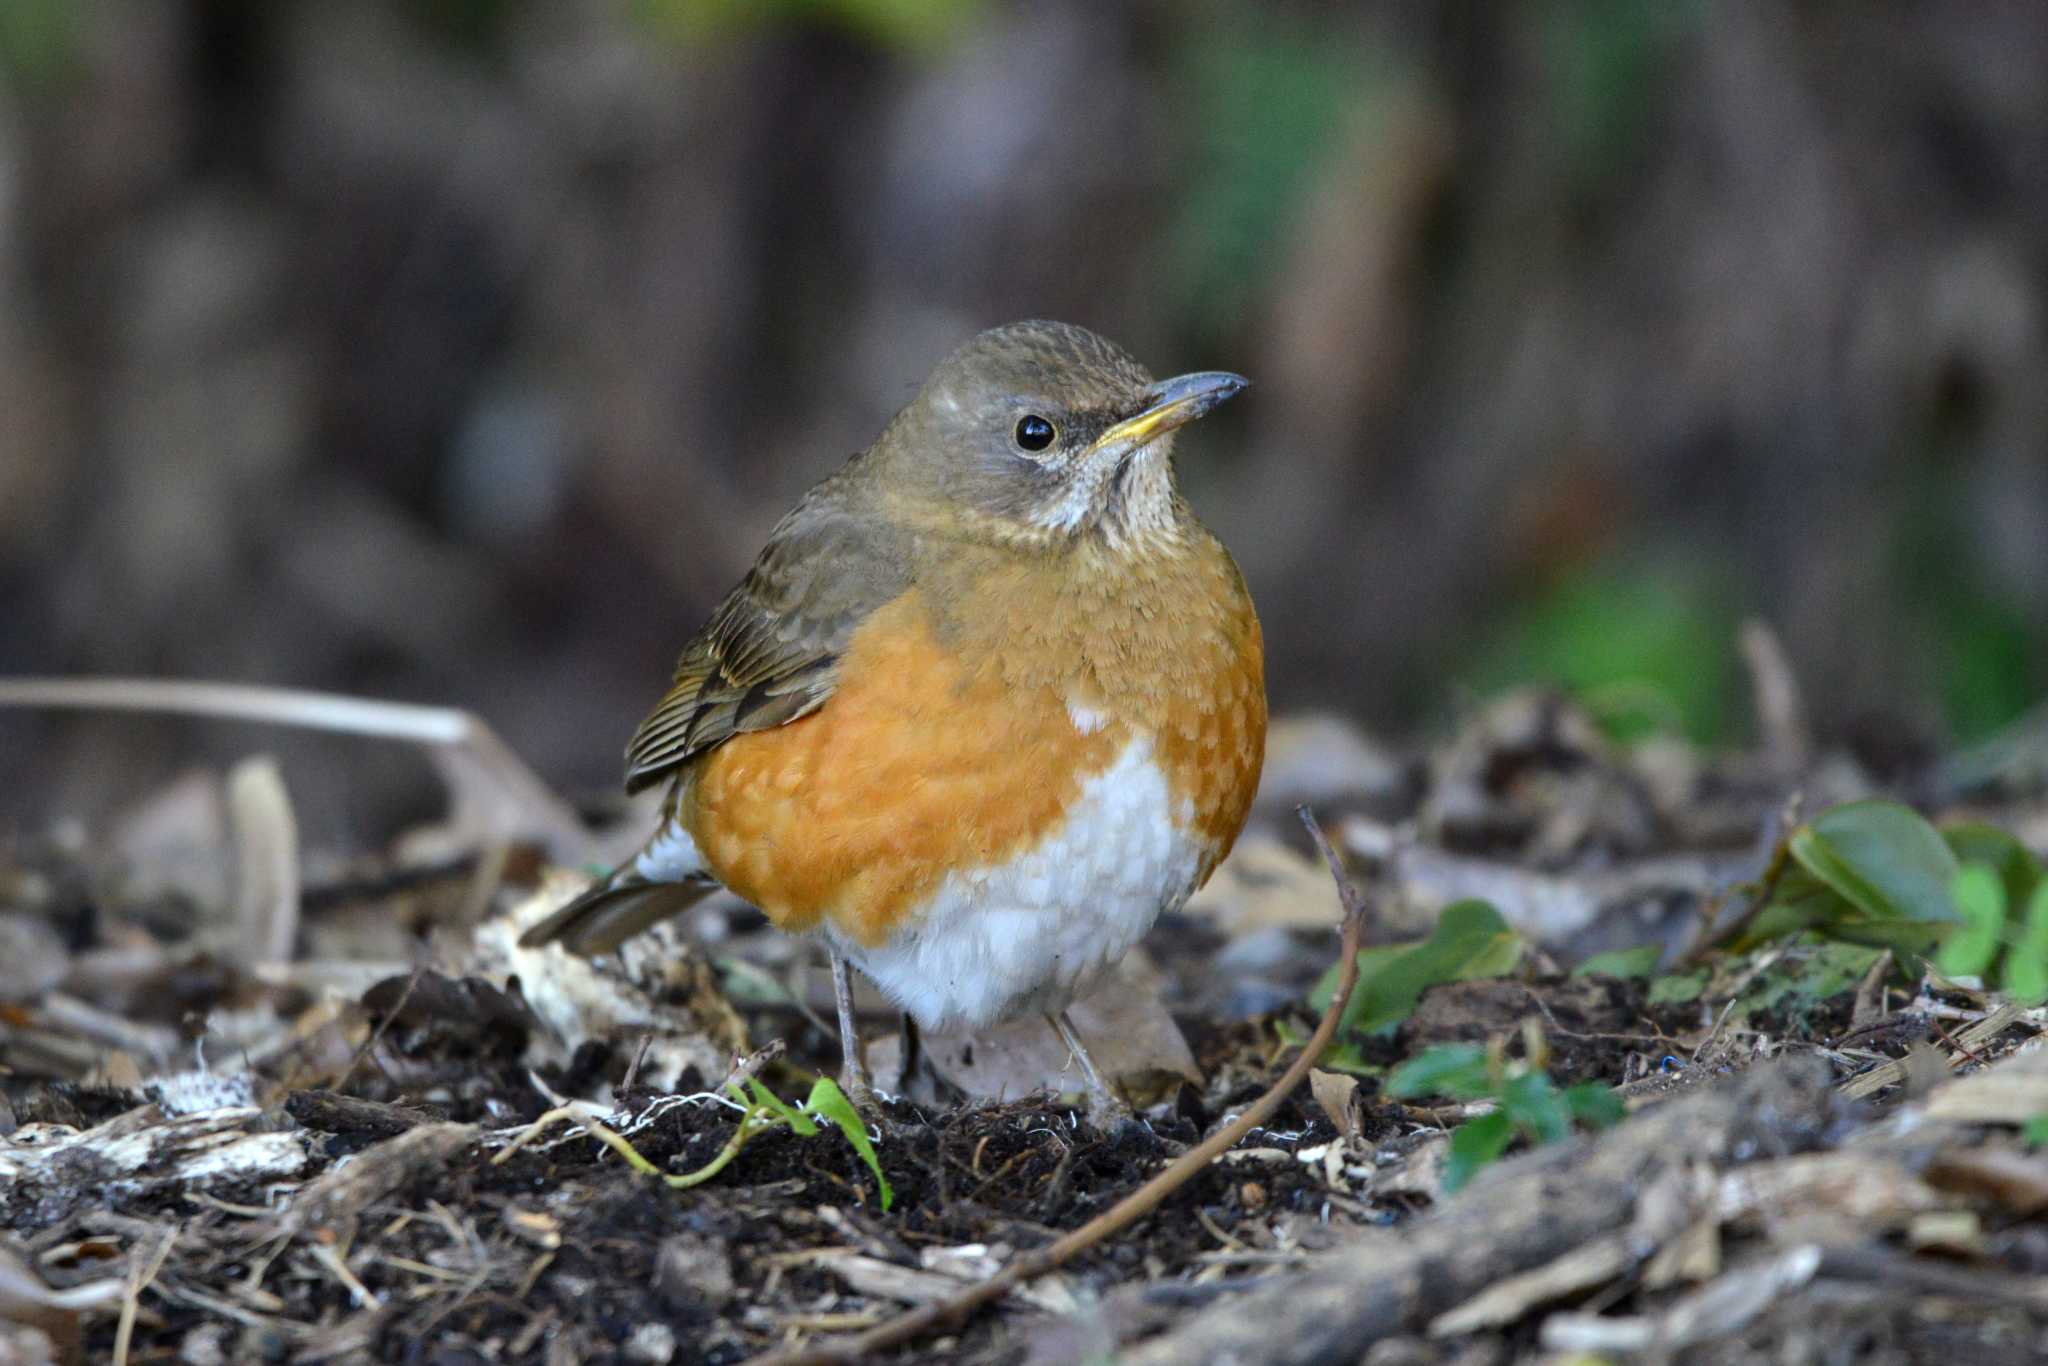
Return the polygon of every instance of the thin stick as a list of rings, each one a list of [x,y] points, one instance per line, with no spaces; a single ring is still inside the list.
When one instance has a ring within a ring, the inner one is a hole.
[[[457,709],[282,688],[185,680],[92,677],[0,677],[0,706],[133,711],[200,716],[233,721],[283,725],[437,745],[453,745],[470,741],[479,723],[471,714]]]
[[[1743,909],[1725,924],[1719,922],[1717,905],[1713,916],[1702,920],[1692,943],[1673,964],[1674,970],[1697,966],[1718,949],[1732,942],[1769,906],[1780,882],[1792,865],[1790,840],[1797,827],[1801,795],[1796,793],[1788,801],[1783,812],[1774,819],[1777,832],[1764,869]]]
[[[122,1301],[112,1359],[114,1366],[126,1366],[141,1295],[160,1271],[178,1237],[178,1229],[172,1228],[167,1233],[147,1263],[136,1263],[136,1272]]]
[[[381,1015],[374,1029],[352,1056],[346,1068],[329,1089],[339,1093],[361,1063],[381,1041],[390,1024],[405,1008],[422,974],[423,967],[415,965],[397,1001],[388,1012]]]
[[[463,710],[284,688],[171,679],[0,677],[0,706],[168,714],[312,729],[423,744],[451,798],[451,823],[482,830],[491,840],[542,839],[557,862],[580,863],[589,848],[589,837],[577,812],[552,791],[478,716]]]
[[[1365,916],[1363,896],[1345,879],[1335,853],[1307,806],[1296,809],[1335,879],[1344,911],[1339,981],[1331,1001],[1309,1042],[1283,1076],[1246,1110],[1107,1211],[1045,1247],[1021,1254],[995,1275],[974,1284],[953,1297],[912,1310],[847,1340],[756,1357],[748,1366],[818,1366],[864,1360],[960,1322],[1024,1282],[1053,1271],[1076,1255],[1123,1231],[1154,1211],[1170,1196],[1253,1129],[1264,1123],[1299,1085],[1332,1040],[1355,983]]]

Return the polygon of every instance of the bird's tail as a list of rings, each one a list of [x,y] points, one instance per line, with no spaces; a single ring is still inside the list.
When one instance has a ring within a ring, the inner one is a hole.
[[[586,956],[610,952],[627,939],[668,918],[685,912],[719,886],[698,855],[694,842],[673,816],[669,818],[635,857],[520,936],[520,945],[531,948],[558,941],[569,951]]]

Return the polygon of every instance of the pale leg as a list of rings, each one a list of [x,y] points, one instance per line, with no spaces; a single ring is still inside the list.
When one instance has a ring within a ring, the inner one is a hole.
[[[873,1105],[874,1097],[866,1066],[864,1044],[860,1036],[854,1013],[849,964],[837,949],[830,951],[832,977],[843,1051],[843,1087],[857,1108]]]
[[[1132,1115],[1130,1109],[1104,1078],[1064,1011],[1045,1016],[1047,1021],[1066,1045],[1080,1067],[1090,1095],[1090,1115],[1100,1124],[1128,1119]]]

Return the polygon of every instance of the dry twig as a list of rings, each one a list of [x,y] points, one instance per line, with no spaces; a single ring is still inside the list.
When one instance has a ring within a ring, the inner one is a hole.
[[[10,706],[195,716],[314,729],[421,744],[450,792],[450,826],[495,840],[535,839],[543,843],[557,863],[574,864],[582,859],[591,842],[580,818],[477,716],[462,710],[271,687],[164,679],[0,677],[0,707]]]
[[[1748,901],[1740,912],[1724,923],[1719,920],[1717,903],[1711,904],[1692,943],[1672,967],[1676,970],[1697,966],[1719,949],[1737,939],[1771,902],[1779,883],[1792,865],[1790,838],[1798,825],[1801,794],[1794,793],[1776,820],[1769,857]]]
[[[123,1298],[117,1328],[112,1360],[115,1366],[126,1366],[141,1295],[160,1271],[178,1237],[176,1226],[169,1228],[147,1262],[136,1262],[134,1271]]]

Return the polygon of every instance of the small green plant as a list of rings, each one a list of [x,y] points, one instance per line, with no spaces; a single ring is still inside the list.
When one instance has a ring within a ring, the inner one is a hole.
[[[1592,955],[1572,968],[1571,976],[1605,976],[1625,980],[1650,978],[1654,973],[1663,953],[1662,945],[1653,943],[1624,949],[1611,950]]]
[[[2048,999],[2048,873],[2035,855],[2009,833],[1981,823],[1961,823],[1938,829],[1907,806],[1870,799],[1830,807],[1792,831],[1764,880],[1756,913],[1727,938],[1738,951],[1810,934],[1828,942],[1890,948],[1910,972],[1929,962],[1946,976],[1977,977],[2031,1003]]]
[[[1426,988],[1448,982],[1504,976],[1516,971],[1524,954],[1525,942],[1492,905],[1480,900],[1462,900],[1445,907],[1430,938],[1417,944],[1364,949],[1358,953],[1358,978],[1340,1023],[1341,1037],[1387,1030],[1409,1017]],[[1325,1009],[1334,991],[1340,970],[1333,964],[1310,994],[1309,1005],[1316,1013]]]
[[[727,1084],[726,1093],[744,1110],[731,1138],[709,1162],[694,1171],[680,1174],[665,1173],[639,1153],[625,1138],[590,1119],[584,1125],[594,1136],[618,1153],[635,1171],[658,1177],[671,1188],[686,1189],[709,1181],[733,1161],[750,1138],[782,1126],[806,1138],[820,1132],[814,1117],[831,1121],[845,1135],[876,1180],[882,1209],[888,1212],[893,1202],[893,1191],[880,1166],[879,1159],[857,1110],[838,1085],[828,1077],[819,1077],[802,1107],[793,1107],[775,1095],[757,1079],[748,1079],[744,1091],[736,1084]]]
[[[1371,1036],[1390,1037],[1396,1025],[1410,1016],[1427,988],[1445,983],[1509,975],[1520,967],[1527,943],[1489,903],[1470,898],[1445,906],[1429,939],[1420,942],[1363,949],[1358,952],[1356,984],[1340,1022],[1339,1033],[1317,1062],[1323,1068],[1364,1076],[1379,1075],[1385,1068],[1367,1060],[1360,1046]],[[1307,1005],[1318,1014],[1329,1006],[1340,972],[1334,964],[1311,991]],[[1306,1042],[1309,1035],[1282,1017],[1275,1026],[1282,1045],[1297,1046]]]
[[[2031,1005],[2048,999],[2048,878],[2036,882],[2022,910],[2010,905],[2007,884],[1990,864],[1973,862],[1963,865],[1951,883],[1951,895],[1964,921],[1943,943],[1935,961],[1941,972],[1950,977],[1975,977],[1989,981],[1995,966],[2000,984],[2014,997]]]
[[[1594,1081],[1559,1088],[1543,1068],[1545,1053],[1539,1035],[1531,1035],[1528,1061],[1509,1062],[1502,1048],[1461,1044],[1432,1046],[1395,1069],[1386,1082],[1386,1095],[1403,1099],[1443,1096],[1465,1101],[1491,1100],[1498,1108],[1459,1126],[1452,1134],[1444,1181],[1446,1194],[1457,1191],[1482,1168],[1499,1157],[1518,1134],[1538,1145],[1562,1140],[1570,1134],[1574,1120],[1596,1129],[1610,1126],[1623,1118],[1624,1106],[1616,1092]]]

